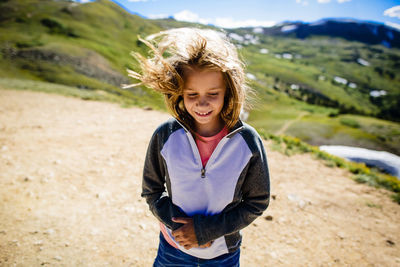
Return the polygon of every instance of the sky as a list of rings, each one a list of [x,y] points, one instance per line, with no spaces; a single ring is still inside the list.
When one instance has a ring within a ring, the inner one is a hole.
[[[314,22],[323,18],[350,18],[377,22],[386,24],[400,30],[400,0],[112,0],[131,12],[138,13],[143,16],[149,18],[161,18],[172,17],[178,20],[210,24],[225,28],[231,28],[253,26],[253,27],[260,26],[269,27],[284,21],[293,21]],[[92,0],[74,0],[77,2],[88,2]]]

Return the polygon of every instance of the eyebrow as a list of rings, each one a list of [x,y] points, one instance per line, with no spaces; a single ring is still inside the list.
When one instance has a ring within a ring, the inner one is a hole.
[[[207,89],[208,90],[221,90],[224,88],[220,87],[215,87]],[[191,91],[195,91],[197,90],[189,88],[185,88],[182,90]]]

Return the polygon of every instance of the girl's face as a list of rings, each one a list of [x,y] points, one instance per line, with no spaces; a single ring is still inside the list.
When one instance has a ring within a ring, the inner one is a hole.
[[[194,118],[195,124],[195,131],[202,136],[211,136],[216,134],[222,129],[224,125],[220,115],[220,113],[224,105],[224,99],[226,91],[226,86],[221,71],[214,71],[208,70],[194,69],[185,71],[184,80],[184,92],[183,90],[184,105],[189,114]]]

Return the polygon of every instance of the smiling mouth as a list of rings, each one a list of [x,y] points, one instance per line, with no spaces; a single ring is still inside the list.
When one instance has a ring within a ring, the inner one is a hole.
[[[209,113],[210,115],[212,111],[210,111],[205,113],[195,112],[198,116],[204,117],[209,115]]]

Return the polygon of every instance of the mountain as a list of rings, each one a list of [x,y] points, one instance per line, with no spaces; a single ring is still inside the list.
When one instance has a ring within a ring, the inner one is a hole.
[[[352,145],[400,154],[400,115],[400,51],[396,47],[389,48],[381,44],[372,45],[342,38],[322,35],[310,35],[306,38],[297,38],[294,32],[282,34],[282,28],[294,23],[274,27],[276,35],[264,34],[252,29],[226,29],[227,34],[237,46],[240,55],[246,63],[249,83],[256,93],[248,121],[258,128],[268,132],[291,135],[302,139],[313,145],[333,144]],[[16,88],[62,88],[54,84],[60,84],[79,88],[84,98],[91,99],[87,95],[107,96],[113,101],[124,97],[124,105],[148,106],[158,109],[164,109],[163,99],[160,95],[143,86],[126,90],[121,89],[121,84],[135,82],[127,78],[126,68],[138,70],[137,64],[130,55],[131,50],[147,55],[147,47],[138,40],[138,35],[143,37],[167,28],[188,26],[195,27],[214,27],[176,21],[172,19],[150,20],[129,12],[112,1],[103,0],[82,4],[65,0],[0,0],[0,87],[7,87],[11,84]]]
[[[351,19],[323,19],[313,23],[295,22],[286,22],[270,28],[263,28],[263,32],[265,35],[278,36],[294,36],[301,39],[307,38],[313,36],[320,36],[339,37],[351,41],[356,41],[372,45],[380,44],[389,48],[393,47],[400,48],[400,32],[393,28],[379,23],[355,20]]]

